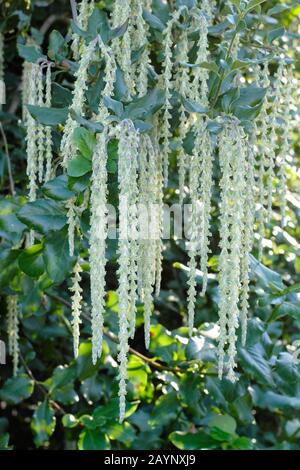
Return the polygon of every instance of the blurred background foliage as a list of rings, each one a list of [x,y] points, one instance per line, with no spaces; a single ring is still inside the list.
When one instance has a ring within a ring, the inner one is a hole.
[[[165,240],[162,292],[156,300],[152,322],[150,351],[143,350],[143,306],[138,309],[138,330],[130,348],[127,416],[123,425],[118,422],[117,344],[118,300],[116,293],[116,263],[113,242],[109,245],[108,291],[105,320],[105,340],[103,354],[95,367],[91,361],[88,264],[83,275],[84,307],[79,358],[74,361],[70,321],[70,272],[75,259],[69,259],[63,212],[59,209],[61,202],[75,195],[80,199],[91,178],[88,170],[81,175],[80,160],[73,176],[60,176],[40,189],[40,198],[48,202],[43,213],[32,214],[26,208],[26,167],[25,130],[21,122],[20,85],[23,58],[30,60],[31,54],[45,54],[56,63],[53,87],[53,107],[64,108],[70,104],[72,77],[70,73],[77,66],[69,60],[70,16],[69,2],[61,0],[2,1],[0,7],[0,30],[5,36],[5,76],[7,103],[1,112],[0,181],[2,196],[0,202],[0,237],[1,339],[6,340],[6,295],[18,292],[22,313],[20,328],[21,367],[17,376],[13,378],[10,360],[0,370],[0,448],[101,449],[300,449],[300,371],[294,342],[300,339],[300,256],[299,233],[300,199],[297,175],[299,160],[299,128],[294,130],[292,151],[288,171],[288,225],[280,229],[278,203],[274,202],[273,219],[267,226],[263,264],[257,262],[255,248],[251,260],[251,316],[246,347],[238,346],[238,382],[219,381],[216,372],[217,303],[217,256],[211,256],[208,292],[205,297],[198,296],[195,322],[196,330],[192,339],[188,338],[186,304],[187,253],[183,240]],[[266,39],[269,33],[270,47],[281,45],[295,61],[295,69],[299,73],[299,2],[264,1],[251,17],[262,21],[264,28],[255,33]],[[86,210],[81,217],[82,240],[76,242],[81,258],[87,260],[88,240],[88,214]],[[166,202],[177,202],[176,151],[171,156],[170,188],[166,195]],[[31,249],[24,249],[22,241],[24,230],[32,226],[41,233],[40,242]],[[109,154],[111,202],[116,198],[116,153],[113,145]],[[231,35],[232,17],[224,30],[210,32],[211,48]],[[166,2],[154,0],[154,15],[164,24],[168,13]],[[6,160],[6,151],[11,159],[16,196],[10,196]],[[217,192],[213,216],[213,252],[218,253]],[[95,108],[98,82],[92,79],[87,102]],[[223,2],[218,1],[217,23],[230,14]],[[58,152],[61,129],[60,125],[53,127],[54,151]],[[160,32],[156,20],[152,19],[151,31],[159,44]],[[97,6],[101,11],[111,8],[111,1],[98,1]],[[33,38],[36,46],[29,48],[25,44],[28,37]],[[194,2],[181,0],[176,3],[190,5]],[[56,228],[51,224],[54,216]]]

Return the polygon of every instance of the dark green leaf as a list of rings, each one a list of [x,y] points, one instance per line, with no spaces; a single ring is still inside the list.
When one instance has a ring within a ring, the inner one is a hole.
[[[34,440],[37,447],[39,447],[44,444],[48,443],[49,439],[55,430],[56,420],[54,412],[50,407],[48,402],[46,400],[39,404],[34,413],[31,423],[31,428],[34,434]]]
[[[54,282],[61,283],[65,278],[69,272],[72,268],[74,261],[70,256],[69,251],[69,246],[67,232],[66,230],[63,230],[59,232],[50,232],[47,236],[44,243],[44,252],[43,252],[46,269],[49,276]]]
[[[44,270],[44,264],[42,255],[43,249],[43,244],[36,244],[32,246],[23,250],[18,259],[19,265],[21,270],[29,276],[34,278],[38,277],[43,274]]]
[[[25,224],[32,229],[34,229],[42,233],[46,233],[51,230],[59,230],[66,225],[67,221],[66,216],[62,209],[60,204],[56,201],[43,199],[40,199],[33,202],[30,202],[24,205],[17,214],[18,218]]]
[[[5,382],[3,386],[0,390],[0,399],[8,403],[14,405],[19,403],[31,396],[32,392],[33,394],[34,385],[33,381],[29,379],[28,375],[18,375],[20,376],[13,377],[9,379]]]
[[[50,126],[54,126],[59,124],[63,124],[67,119],[69,113],[68,108],[50,108],[31,105],[27,105],[28,110],[33,117],[40,123],[44,125]]]

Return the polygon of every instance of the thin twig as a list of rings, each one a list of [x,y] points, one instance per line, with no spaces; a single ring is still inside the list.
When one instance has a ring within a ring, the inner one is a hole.
[[[58,21],[66,22],[67,24],[68,20],[65,15],[60,15],[52,14],[46,19],[40,28],[40,33],[44,36],[54,23]]]
[[[8,145],[5,133],[1,121],[0,123],[0,129],[3,140],[5,152],[7,163],[8,172],[10,187],[10,191],[13,197],[14,195],[15,197],[15,189],[11,166],[10,158],[8,149]]]
[[[72,13],[73,21],[77,24],[78,17],[77,10],[76,0],[70,0],[70,2]]]

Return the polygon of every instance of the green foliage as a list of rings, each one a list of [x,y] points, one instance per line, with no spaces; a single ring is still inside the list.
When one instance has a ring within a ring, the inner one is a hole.
[[[8,294],[18,293],[22,310],[20,321],[21,366],[17,377],[11,377],[11,359],[6,367],[1,365],[0,396],[4,418],[0,420],[0,449],[40,447],[54,449],[78,448],[83,450],[120,449],[300,449],[300,367],[293,354],[292,343],[300,338],[300,293],[299,203],[294,194],[297,182],[295,168],[289,167],[289,226],[278,228],[277,214],[267,226],[269,244],[262,265],[251,255],[251,285],[249,330],[245,348],[238,339],[238,383],[217,379],[216,329],[218,297],[216,281],[216,257],[210,257],[210,273],[207,296],[197,298],[195,335],[190,340],[186,325],[186,294],[187,254],[181,240],[166,240],[162,293],[155,303],[149,353],[142,347],[143,307],[138,307],[137,330],[129,357],[129,381],[125,421],[120,425],[116,373],[118,302],[113,274],[116,269],[113,240],[107,250],[109,267],[103,354],[95,366],[91,360],[90,307],[84,307],[79,356],[73,359],[69,286],[71,272],[77,257],[69,257],[65,202],[73,197],[79,207],[83,200],[83,191],[90,185],[92,152],[96,144],[96,132],[102,132],[102,123],[94,120],[91,112],[84,116],[72,115],[79,125],[72,137],[76,151],[69,162],[66,175],[59,174],[39,188],[37,201],[27,202],[26,155],[23,126],[18,124],[22,109],[11,112],[20,80],[22,59],[32,62],[47,56],[56,66],[52,85],[53,107],[28,106],[29,113],[40,123],[52,126],[55,159],[59,152],[61,134],[72,98],[73,73],[77,68],[70,55],[70,38],[73,30],[87,42],[99,34],[104,42],[124,34],[128,25],[114,30],[109,27],[105,2],[99,2],[84,32],[72,21],[70,27],[58,19],[49,32],[41,28],[49,16],[57,13],[58,3],[54,1],[32,2],[30,11],[15,0],[0,5],[0,29],[8,36],[6,55],[7,104],[0,113],[5,131],[17,192],[10,196],[4,145],[0,145],[0,163],[2,198],[0,202],[0,236],[1,339],[6,338],[5,299]],[[173,130],[178,126],[177,106],[182,102],[188,113],[209,113],[209,128],[213,141],[221,128],[217,115],[235,115],[247,127],[259,113],[266,90],[251,84],[241,88],[233,81],[237,74],[275,54],[273,48],[282,46],[282,37],[289,48],[293,47],[293,33],[286,32],[299,13],[299,4],[252,0],[248,2],[232,1],[237,9],[233,12],[221,2],[217,2],[223,20],[209,27],[210,48],[215,60],[199,65],[209,70],[209,110],[174,93]],[[104,97],[112,120],[131,119],[142,133],[151,129],[150,117],[163,106],[165,95],[158,87],[155,72],[149,71],[150,91],[144,97],[126,101],[126,86],[119,69],[113,98]],[[168,2],[154,1],[153,12],[143,11],[153,39],[153,55],[157,68],[161,67],[162,53],[160,46],[164,29],[169,17]],[[76,237],[75,253],[88,260],[89,209],[79,214],[82,237]],[[108,150],[109,200],[116,198],[117,157],[116,142],[111,141]],[[95,98],[103,88],[103,68],[99,63],[89,77],[92,92],[86,94],[87,106],[96,111]],[[171,203],[177,201],[176,141],[171,141],[170,187],[165,198]],[[236,31],[244,31],[240,57],[234,61],[227,57],[228,44]],[[86,261],[82,281],[84,302],[90,304],[88,266]],[[24,237],[31,229],[37,233],[36,244],[26,248]],[[70,19],[69,2],[60,1],[59,13]],[[217,248],[219,241],[214,212],[212,245]],[[194,136],[188,134],[184,144],[189,155],[194,143]],[[40,35],[37,45],[29,45],[24,39]],[[193,8],[195,1],[176,1],[177,5]],[[294,135],[294,153],[299,152],[299,141]],[[214,194],[216,213],[219,194]],[[199,271],[197,281],[201,286],[202,276]],[[299,59],[295,57],[295,64],[299,71]],[[265,27],[257,28],[261,20]],[[265,55],[260,51],[266,45]]]

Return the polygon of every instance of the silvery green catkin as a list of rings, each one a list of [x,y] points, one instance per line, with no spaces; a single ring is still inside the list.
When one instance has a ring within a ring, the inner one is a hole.
[[[159,139],[159,112],[154,117],[154,122],[152,134],[152,138],[153,146],[155,154],[156,162],[156,180],[155,190],[157,205],[157,228],[158,232],[156,241],[155,256],[155,262],[156,266],[155,273],[155,295],[158,297],[160,293],[161,283],[162,270],[163,234],[163,211],[164,213],[163,200],[164,197],[163,188],[164,183],[163,178],[163,165],[162,154],[160,150]]]
[[[76,80],[74,86],[72,103],[70,107],[70,112],[67,119],[61,142],[62,167],[66,168],[70,159],[74,156],[76,148],[73,139],[73,134],[78,125],[76,121],[72,116],[71,112],[81,115],[84,114],[85,97],[85,93],[88,87],[87,83],[88,75],[88,69],[91,63],[95,53],[97,41],[93,40],[86,48],[80,59],[78,69],[75,73]]]
[[[283,121],[281,137],[281,145],[278,156],[278,161],[279,167],[278,176],[279,180],[278,187],[279,198],[281,217],[281,224],[284,228],[286,224],[286,171],[287,157],[290,145],[289,140],[289,136],[293,122],[291,114],[291,110],[293,102],[293,79],[292,66],[284,68],[281,96],[282,96],[280,110],[280,115]]]
[[[8,342],[8,350],[13,359],[13,374],[14,376],[18,373],[19,353],[19,316],[18,295],[11,295],[7,297],[7,320]]]
[[[270,93],[269,88],[270,84],[268,68],[268,64],[266,63],[263,68],[261,75],[260,84],[263,87],[267,88],[267,92],[265,96],[261,110],[257,120],[260,124],[259,141],[259,150],[257,155],[259,156],[257,180],[258,190],[259,213],[258,214],[258,231],[259,235],[258,248],[258,260],[262,259],[263,240],[264,232],[264,223],[266,215],[266,211],[265,207],[266,203],[265,175],[267,162],[268,140],[268,136],[270,128],[269,109],[270,105],[269,100],[269,95]]]
[[[204,295],[206,291],[208,276],[208,256],[210,252],[209,246],[211,233],[210,227],[211,217],[211,205],[213,181],[213,169],[214,153],[209,132],[206,129],[203,133],[202,141],[199,149],[200,151],[201,162],[200,167],[200,199],[202,204],[201,213],[201,220],[200,225],[201,229],[199,254],[200,256],[200,267],[203,277],[201,294]]]
[[[44,178],[45,182],[49,181],[53,175],[52,174],[52,130],[50,126],[45,126],[45,155],[46,165],[45,174]],[[45,96],[45,106],[49,108],[51,107],[52,98],[51,95],[51,64],[48,64],[46,72]]]
[[[143,8],[149,9],[149,1],[145,0],[136,0],[136,9],[137,11],[135,25],[136,23],[136,34],[134,40],[134,49],[137,50],[144,48],[142,53],[139,59],[136,67],[137,75],[136,84],[136,88],[137,92],[140,97],[144,96],[147,92],[148,86],[148,68],[150,64],[150,53],[148,37],[150,33],[149,27],[143,17]]]
[[[250,267],[249,264],[250,260],[249,257],[253,246],[254,232],[255,208],[255,161],[257,149],[256,144],[257,129],[254,122],[254,128],[250,136],[249,136],[246,148],[245,195],[244,220],[244,230],[242,240],[241,269],[241,286],[240,299],[241,309],[240,313],[241,337],[242,345],[245,347],[247,335],[247,321],[249,305],[249,271]]]
[[[4,91],[4,38],[2,33],[0,33],[0,112],[2,109],[2,99]]]
[[[175,81],[175,87],[178,91],[183,99],[188,98],[189,96],[189,75],[188,68],[182,63],[188,63],[189,44],[188,39],[187,31],[186,29],[182,32],[181,36],[179,52],[177,56],[177,69]],[[178,140],[179,150],[177,158],[178,160],[179,193],[179,200],[182,204],[184,197],[184,191],[186,171],[186,156],[183,144],[188,128],[188,124],[184,104],[181,102],[179,113],[180,113],[179,132]]]
[[[188,284],[188,320],[189,334],[191,337],[193,332],[196,296],[196,258],[199,246],[199,188],[200,166],[200,161],[198,152],[200,147],[203,131],[203,121],[200,117],[196,124],[196,136],[194,148],[190,164],[189,181],[190,201],[191,205],[189,243],[188,251],[189,259],[188,263],[189,273],[187,284]]]
[[[77,23],[80,28],[85,32],[88,26],[88,22],[89,18],[93,11],[94,7],[94,0],[82,0],[79,7],[79,13],[77,19]],[[74,58],[77,62],[80,58],[80,50],[82,46],[83,42],[82,38],[77,34],[73,32],[72,39],[71,50],[72,50]]]
[[[191,98],[203,106],[207,106],[208,104],[207,91],[208,93],[208,87],[207,83],[209,74],[208,70],[203,67],[198,66],[192,70],[193,78],[190,89]],[[200,64],[207,61],[209,52],[208,49],[208,23],[205,16],[201,11],[201,15],[194,15],[194,20],[196,23],[196,29],[199,25],[199,39],[197,45],[197,51],[196,64]]]
[[[156,190],[157,186],[156,155],[151,139],[147,134],[142,139],[142,143],[140,153],[140,177],[139,181],[140,195],[139,199],[141,214],[145,216],[144,222],[141,227],[140,240],[139,278],[141,283],[141,299],[144,304],[144,318],[145,346],[149,349],[150,339],[150,323],[153,306],[153,295],[155,283],[156,269],[156,242],[159,235],[159,209],[157,212],[157,195]]]
[[[38,179],[39,183],[42,183],[44,174],[44,168],[45,146],[45,129],[43,125],[37,122],[37,137],[38,159]],[[44,104],[44,94],[43,73],[43,69],[41,65],[39,65],[37,75],[37,105],[43,108]]]
[[[100,51],[103,56],[105,61],[104,76],[104,81],[105,85],[101,93],[101,97],[99,105],[98,117],[101,122],[104,122],[109,115],[109,113],[103,101],[103,97],[112,97],[114,89],[114,84],[116,80],[116,74],[117,66],[113,50],[108,46],[104,44],[101,38],[99,38]]]
[[[73,273],[72,284],[69,289],[72,293],[71,300],[72,298],[72,321],[73,339],[73,343],[74,357],[77,358],[78,354],[80,334],[80,329],[81,319],[80,317],[82,309],[82,292],[83,290],[81,286],[80,286],[82,269],[78,260],[73,269]]]
[[[236,345],[237,337],[236,333],[239,323],[239,309],[240,267],[242,248],[242,237],[244,226],[244,219],[245,163],[245,137],[243,131],[236,122],[232,122],[223,129],[219,139],[219,156],[222,176],[220,182],[221,192],[220,215],[220,244],[221,250],[219,261],[220,278],[219,283],[220,298],[219,309],[219,322],[220,332],[218,349],[219,365],[219,378],[222,378],[224,369],[225,347],[228,343],[227,354],[227,378],[233,382],[236,378],[234,369],[236,365]]]
[[[133,74],[133,69],[131,60],[132,48],[132,34],[134,15],[133,16],[134,3],[129,0],[116,0],[113,7],[112,18],[112,24],[114,28],[121,27],[127,20],[127,27],[123,36],[121,37],[114,38],[112,44],[112,48],[122,71],[124,75],[124,79],[128,89],[127,99],[130,100],[135,91],[135,84]]]
[[[36,179],[38,167],[38,148],[37,141],[38,127],[37,123],[28,111],[26,114],[26,124],[25,122],[27,132],[26,136],[27,150],[27,175],[29,179],[29,200],[33,202],[36,198],[37,183]],[[37,77],[39,69],[39,66],[35,64],[31,64],[28,97],[28,104],[37,105],[38,101],[37,92]]]
[[[92,358],[94,365],[97,361],[101,356],[102,350],[103,328],[103,318],[105,307],[105,280],[106,258],[107,220],[107,129],[105,128],[103,132],[97,136],[97,144],[93,154],[92,163],[91,209],[90,247],[89,251],[91,300],[92,312]]]
[[[129,242],[130,258],[129,273],[128,271],[130,288],[129,293],[129,324],[130,336],[134,338],[136,314],[136,304],[138,296],[138,260],[140,255],[139,250],[139,228],[138,205],[138,198],[140,189],[138,186],[138,166],[139,152],[141,151],[140,142],[140,138],[139,133],[133,130],[130,134],[131,163],[130,172],[131,173],[130,180],[131,178],[130,192],[128,195],[128,222]]]
[[[169,140],[171,136],[170,123],[172,106],[171,101],[173,85],[172,81],[173,65],[172,56],[173,36],[172,31],[174,26],[180,17],[183,7],[181,7],[178,11],[174,11],[164,31],[164,38],[163,42],[164,50],[163,73],[163,83],[165,94],[165,101],[163,109],[163,113],[161,130],[161,134],[163,149],[162,148],[163,156],[163,166],[164,186],[166,187],[168,183],[169,149]]]
[[[119,266],[118,271],[119,284],[118,288],[119,308],[119,352],[118,356],[119,366],[119,388],[120,410],[120,423],[125,419],[127,370],[128,358],[127,356],[129,347],[128,342],[129,333],[128,316],[130,292],[130,280],[129,276],[130,260],[130,247],[128,219],[128,208],[131,198],[131,191],[132,179],[136,177],[135,167],[132,166],[132,153],[136,153],[136,133],[132,121],[125,120],[120,123],[119,128],[118,164],[119,202],[119,232],[118,253],[119,257],[118,262]]]

